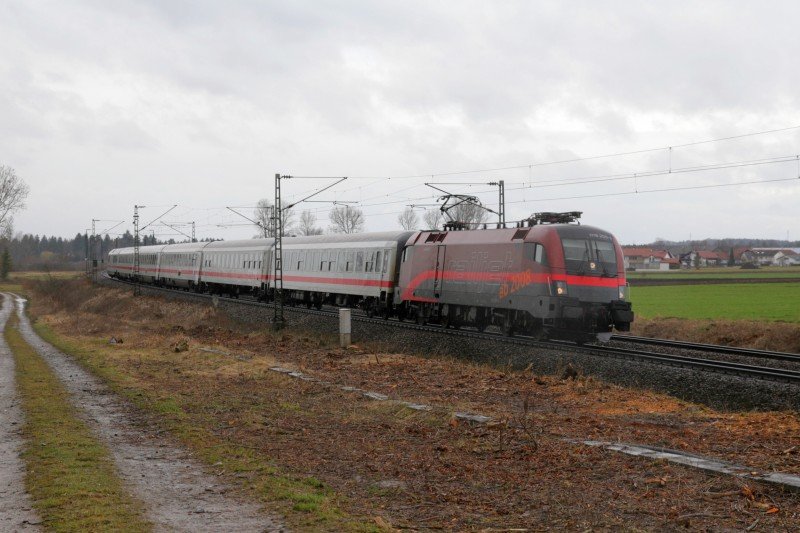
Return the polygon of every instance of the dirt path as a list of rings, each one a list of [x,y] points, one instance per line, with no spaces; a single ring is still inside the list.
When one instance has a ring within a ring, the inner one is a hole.
[[[0,531],[37,531],[41,529],[37,525],[40,521],[32,507],[31,501],[24,487],[24,465],[20,457],[23,439],[20,433],[23,421],[23,417],[16,394],[14,361],[9,348],[0,334]],[[13,308],[13,297],[3,295],[0,313],[0,332],[2,332]]]
[[[146,427],[146,420],[135,418],[131,411],[103,384],[68,357],[43,340],[34,332],[20,302],[17,309],[22,337],[41,355],[67,387],[77,407],[86,414],[85,419],[90,426],[109,447],[121,476],[137,497],[146,504],[148,518],[161,531],[284,531],[283,526],[276,520],[263,514],[255,504],[242,501],[232,494],[229,487],[204,472],[199,463],[155,433],[154,429]]]

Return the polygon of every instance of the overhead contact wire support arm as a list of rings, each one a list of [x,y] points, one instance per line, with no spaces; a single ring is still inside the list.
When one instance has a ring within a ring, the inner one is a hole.
[[[274,306],[273,329],[282,329],[285,323],[283,311],[283,278],[282,274],[283,266],[282,256],[283,220],[283,211],[291,208],[314,197],[323,192],[348,179],[347,177],[295,177],[276,173],[274,182],[275,188],[275,198],[273,210],[274,246]],[[281,191],[281,179],[335,179],[335,182],[284,207],[282,206]]]

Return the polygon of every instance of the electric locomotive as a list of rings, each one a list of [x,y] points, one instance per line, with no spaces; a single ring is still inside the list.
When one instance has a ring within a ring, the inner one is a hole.
[[[541,338],[563,338],[581,343],[596,338],[607,341],[613,328],[627,332],[633,319],[621,249],[613,234],[595,227],[576,224],[579,212],[564,213],[539,213],[517,228],[469,231],[423,231],[410,238],[401,257],[397,307],[399,316],[422,323],[433,321],[452,327],[467,325],[481,330],[495,324],[508,336],[516,332]]]

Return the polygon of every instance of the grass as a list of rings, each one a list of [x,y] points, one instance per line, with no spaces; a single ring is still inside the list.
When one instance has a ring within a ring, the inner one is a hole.
[[[78,418],[65,388],[43,360],[24,340],[16,328],[16,318],[12,317],[4,333],[6,341],[13,352],[16,364],[16,375],[22,406],[26,419],[24,430],[26,441],[23,457],[27,467],[26,486],[47,529],[55,531],[149,531],[151,527],[143,517],[141,504],[125,491],[107,449],[95,438],[85,423]]]
[[[9,278],[5,280],[0,280],[0,292],[10,292],[28,297],[29,292],[25,286],[25,282],[51,280],[60,280],[77,278],[83,275],[83,272],[69,271],[57,271],[53,272],[33,271],[10,272]]]
[[[710,268],[644,272],[626,272],[626,277],[632,279],[745,279],[787,279],[800,277],[800,267],[765,267],[755,270],[744,270],[737,267],[730,268]]]
[[[349,516],[339,508],[337,494],[316,478],[286,472],[274,465],[271,459],[256,449],[240,442],[233,441],[220,434],[221,420],[228,424],[226,414],[243,407],[241,398],[229,398],[225,401],[208,397],[197,400],[183,394],[176,394],[157,382],[159,374],[136,376],[124,367],[123,360],[162,361],[175,356],[155,349],[120,347],[110,351],[105,340],[68,337],[58,335],[46,324],[38,323],[33,326],[42,338],[75,358],[109,385],[113,391],[128,398],[142,410],[156,415],[161,423],[202,461],[220,471],[236,474],[236,478],[248,490],[270,505],[270,509],[279,511],[291,526],[300,529],[375,531],[373,524]],[[282,402],[280,409],[299,413],[300,407],[296,402]],[[238,418],[236,424],[243,423]]]
[[[631,288],[631,299],[635,313],[641,318],[666,318],[751,320],[800,322],[800,283],[785,283],[755,284],[739,283],[733,284],[699,285],[675,285]]]
[[[20,271],[16,272],[11,272],[9,277],[13,280],[34,279],[45,279],[49,278],[64,279],[68,279],[78,277],[85,275],[83,271]]]

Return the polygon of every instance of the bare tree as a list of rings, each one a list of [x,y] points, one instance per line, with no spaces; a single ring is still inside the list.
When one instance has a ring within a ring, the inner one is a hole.
[[[316,235],[321,235],[323,232],[322,228],[316,226],[316,217],[310,210],[306,210],[301,213],[297,229],[299,234],[307,236]]]
[[[448,214],[451,220],[465,223],[473,227],[474,227],[485,222],[488,217],[489,212],[479,205],[471,202],[463,202],[448,210]]]
[[[331,210],[329,216],[331,223],[330,230],[335,233],[343,233],[347,234],[358,233],[363,231],[365,219],[363,213],[360,209],[347,206],[340,206]]]
[[[439,208],[427,210],[426,211],[423,216],[423,221],[426,229],[432,230],[434,229],[438,229],[441,224],[443,217],[443,215]]]
[[[398,221],[401,227],[405,230],[414,230],[418,229],[419,223],[419,218],[415,211],[414,211],[412,207],[407,207],[403,212],[398,215]]]
[[[13,217],[16,212],[25,207],[25,201],[29,193],[29,187],[21,178],[17,176],[14,169],[8,166],[0,165],[0,237],[10,239],[13,233]]]
[[[253,218],[259,231],[257,238],[265,237],[274,237],[273,204],[269,199],[260,199],[253,213]],[[290,234],[293,227],[293,218],[294,214],[292,209],[282,209],[282,235],[285,236]]]

